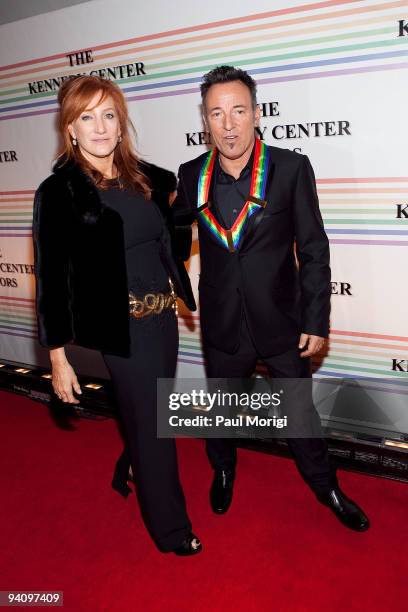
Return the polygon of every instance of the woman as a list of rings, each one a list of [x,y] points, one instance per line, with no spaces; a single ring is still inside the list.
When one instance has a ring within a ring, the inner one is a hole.
[[[202,548],[200,541],[192,532],[178,475],[175,440],[156,438],[156,382],[158,377],[174,377],[179,343],[173,286],[189,308],[195,310],[195,305],[190,286],[182,283],[171,254],[167,230],[157,205],[151,199],[152,187],[134,152],[131,143],[126,103],[120,89],[112,82],[93,76],[81,76],[65,81],[59,93],[59,129],[64,147],[51,174],[36,191],[33,227],[37,292],[37,312],[40,343],[50,349],[53,389],[62,402],[79,403],[75,396],[81,392],[76,376],[65,355],[64,345],[72,342],[101,351],[110,374],[124,430],[142,513],[147,527],[160,550],[181,555],[197,554]],[[117,465],[114,481],[115,488],[125,494],[129,467],[125,452]]]

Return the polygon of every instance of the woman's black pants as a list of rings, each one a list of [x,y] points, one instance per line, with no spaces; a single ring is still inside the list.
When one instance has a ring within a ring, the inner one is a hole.
[[[177,319],[173,310],[165,310],[160,314],[137,320],[132,317],[130,322],[131,342],[131,356],[127,358],[107,354],[103,356],[111,378],[118,409],[122,420],[139,502],[145,523],[158,548],[163,551],[170,551],[181,545],[184,538],[191,530],[191,524],[187,514],[185,500],[179,477],[175,439],[158,439],[156,423],[157,401],[156,381],[158,377],[169,378],[174,377],[176,368],[178,345],[178,330]]]

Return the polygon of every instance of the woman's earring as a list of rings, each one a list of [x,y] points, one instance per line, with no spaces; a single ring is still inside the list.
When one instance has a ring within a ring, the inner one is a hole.
[[[122,141],[122,136],[120,135],[119,134],[118,141],[117,141],[119,145]]]
[[[73,138],[72,142],[73,146],[77,146],[77,139],[75,138]]]

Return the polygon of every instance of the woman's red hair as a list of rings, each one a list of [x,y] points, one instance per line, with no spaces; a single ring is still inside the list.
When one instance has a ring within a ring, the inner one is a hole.
[[[87,161],[81,153],[78,146],[73,146],[68,127],[88,106],[93,97],[100,92],[100,103],[109,96],[112,98],[118,116],[122,139],[114,151],[114,163],[122,183],[133,188],[138,191],[143,193],[146,199],[150,199],[151,189],[148,178],[140,170],[139,161],[133,147],[129,128],[135,133],[133,125],[129,119],[127,105],[121,89],[111,81],[95,76],[84,75],[67,79],[60,88],[58,98],[60,109],[58,124],[63,143],[60,158],[66,161],[75,161],[95,182],[101,188],[107,187],[107,181],[100,172]]]

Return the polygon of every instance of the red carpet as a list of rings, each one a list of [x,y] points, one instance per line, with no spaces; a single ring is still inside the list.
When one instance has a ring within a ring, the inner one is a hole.
[[[239,451],[239,470],[233,505],[226,516],[214,516],[207,501],[211,477],[202,442],[193,440],[179,441],[180,467],[194,529],[203,541],[205,552],[191,559],[158,553],[143,526],[133,493],[126,501],[110,489],[111,472],[121,445],[115,422],[78,420],[75,432],[57,429],[44,406],[11,394],[0,393],[1,461],[1,532],[0,590],[60,590],[64,592],[64,609],[71,611],[216,611],[336,611],[389,610],[406,605],[408,530],[408,485],[344,472],[339,475],[345,491],[358,500],[371,519],[372,527],[366,534],[350,532],[339,524],[327,509],[317,503],[298,475],[292,461],[249,451]]]

